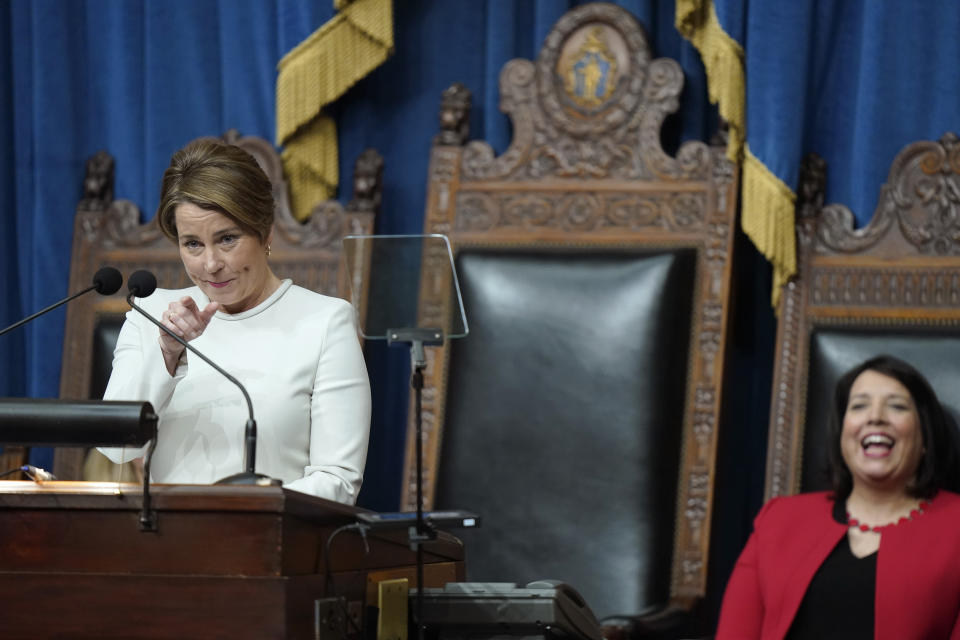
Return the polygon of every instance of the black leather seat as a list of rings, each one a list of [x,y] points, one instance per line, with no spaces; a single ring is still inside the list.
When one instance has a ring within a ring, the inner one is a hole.
[[[522,584],[544,577],[560,577],[587,594],[600,616],[635,611],[638,603],[667,603],[671,568],[672,526],[675,512],[691,319],[690,312],[695,274],[695,252],[513,252],[464,250],[458,255],[457,266],[472,331],[469,338],[452,342],[446,423],[456,427],[446,429],[436,492],[436,508],[482,507],[484,527],[461,533],[469,554],[466,573],[471,581],[512,581]]]
[[[103,398],[112,369],[113,354],[124,318],[121,314],[101,314],[96,323],[93,338],[92,360],[89,398]]]

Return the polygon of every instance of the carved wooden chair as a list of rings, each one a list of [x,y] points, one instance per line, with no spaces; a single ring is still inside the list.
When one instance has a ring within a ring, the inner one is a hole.
[[[450,236],[471,334],[429,351],[423,402],[425,507],[474,509],[484,518],[481,529],[460,531],[468,551],[468,580],[525,582],[547,578],[565,580],[577,588],[599,617],[640,613],[658,605],[689,609],[704,595],[727,321],[737,173],[720,148],[689,141],[672,158],[661,149],[660,132],[665,116],[676,110],[684,76],[674,60],[652,58],[644,33],[629,12],[609,4],[588,4],[572,10],[554,25],[536,61],[512,60],[500,73],[501,107],[513,121],[514,139],[499,158],[485,141],[466,144],[471,94],[459,84],[445,91],[429,169],[425,232]],[[415,441],[410,427],[404,478],[403,509],[415,509]],[[421,325],[443,327],[443,306],[421,291]],[[655,616],[637,622],[656,626]]]
[[[960,270],[960,144],[956,135],[948,132],[938,141],[919,141],[906,146],[893,161],[886,183],[881,187],[878,207],[868,225],[855,230],[853,213],[843,205],[822,206],[826,172],[823,160],[810,156],[804,164],[797,225],[798,275],[784,287],[781,297],[766,479],[767,498],[830,487],[825,473],[826,421],[835,383],[845,371],[874,355],[891,354],[910,362],[926,375],[950,413],[956,417],[960,404],[957,394],[960,382]]]
[[[241,147],[256,158],[272,182],[277,205],[270,263],[278,277],[291,278],[299,285],[329,295],[350,296],[341,265],[341,239],[348,234],[372,234],[375,215],[379,211],[382,189],[382,158],[375,150],[367,150],[357,159],[353,181],[354,197],[345,208],[335,200],[318,203],[305,223],[293,218],[279,154],[267,140],[230,131],[222,138]],[[160,232],[155,220],[141,225],[139,209],[130,201],[113,199],[113,159],[103,150],[88,160],[84,199],[78,204],[74,233],[69,290],[76,291],[88,285],[95,271],[106,264],[118,268],[126,279],[136,269],[148,269],[156,275],[160,288],[178,288],[190,285],[175,248]],[[85,295],[68,305],[62,367],[60,396],[67,399],[101,398],[111,369],[113,348],[127,308],[124,287],[114,296]],[[54,473],[61,479],[81,479],[85,450],[75,448],[58,448],[55,452]]]

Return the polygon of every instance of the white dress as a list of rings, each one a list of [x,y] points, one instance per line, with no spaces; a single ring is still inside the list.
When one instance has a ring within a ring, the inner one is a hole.
[[[357,332],[356,316],[352,305],[341,299],[321,295],[284,281],[271,296],[255,308],[235,315],[217,311],[204,332],[190,344],[240,381],[250,393],[258,432],[256,471],[281,480],[286,487],[339,502],[354,504],[361,484],[368,443],[371,406],[369,383]],[[244,432],[249,410],[239,388],[189,351],[173,377],[167,372],[158,343],[159,329],[132,309],[122,327],[114,354],[113,370],[103,399],[150,401],[159,415],[157,446],[150,467],[153,482],[207,484],[244,470]],[[172,301],[189,294],[202,310],[209,301],[198,287],[181,290],[160,290],[136,303],[157,319]],[[142,456],[143,449],[103,448],[102,452],[116,463]]]

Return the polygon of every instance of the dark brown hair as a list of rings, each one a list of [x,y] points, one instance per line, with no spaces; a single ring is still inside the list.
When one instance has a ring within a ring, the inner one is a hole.
[[[897,380],[910,392],[918,415],[922,439],[923,452],[914,481],[907,488],[909,494],[918,498],[930,498],[940,489],[956,491],[960,488],[960,477],[958,473],[958,441],[955,425],[943,408],[931,386],[924,376],[908,363],[889,355],[880,355],[855,367],[843,375],[836,385],[828,430],[828,467],[835,500],[845,500],[852,490],[852,476],[842,456],[841,443],[842,428],[851,389],[857,377],[864,372],[870,370]]]
[[[156,214],[161,232],[175,242],[178,236],[175,215],[177,206],[188,202],[202,209],[219,211],[237,223],[242,229],[257,236],[262,244],[266,242],[272,227],[275,207],[271,183],[253,156],[237,146],[228,144],[216,138],[201,138],[191,142],[173,155],[161,183],[160,203]]]

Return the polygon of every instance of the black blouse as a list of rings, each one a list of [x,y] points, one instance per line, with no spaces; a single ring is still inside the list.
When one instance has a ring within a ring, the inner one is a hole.
[[[854,556],[850,546],[848,536],[844,536],[818,570],[810,584],[786,638],[790,640],[818,639],[869,640],[874,639],[874,617],[877,552],[862,558]],[[839,501],[834,508],[834,518],[840,522],[845,522],[845,504]]]

